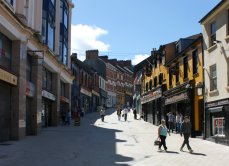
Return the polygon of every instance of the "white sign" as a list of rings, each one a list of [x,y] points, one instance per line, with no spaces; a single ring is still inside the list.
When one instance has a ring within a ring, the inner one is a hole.
[[[42,90],[42,96],[47,98],[53,101],[57,100],[56,99],[55,95],[51,94],[51,93],[44,90]]]

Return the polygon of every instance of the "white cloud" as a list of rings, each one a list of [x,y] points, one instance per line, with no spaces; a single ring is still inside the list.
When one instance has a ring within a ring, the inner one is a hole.
[[[151,55],[145,54],[138,54],[140,55],[135,55],[134,59],[132,59],[132,65],[135,65],[139,63],[150,56]]]
[[[100,51],[108,51],[110,47],[110,45],[99,40],[99,37],[103,35],[107,35],[108,33],[108,31],[96,26],[85,25],[81,24],[76,24],[78,25],[72,25],[71,28],[71,51],[72,53],[75,52],[78,54],[78,58],[81,60],[84,60],[85,58],[85,51],[88,50],[93,49],[97,49]]]

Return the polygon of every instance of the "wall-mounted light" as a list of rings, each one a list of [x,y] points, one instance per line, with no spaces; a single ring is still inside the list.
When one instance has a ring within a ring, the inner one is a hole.
[[[203,90],[204,86],[203,88],[203,83],[199,82],[198,84],[197,82],[196,89],[197,96],[202,96],[203,94]]]

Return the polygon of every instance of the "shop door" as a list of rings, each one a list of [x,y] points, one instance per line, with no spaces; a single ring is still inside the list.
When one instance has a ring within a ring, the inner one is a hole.
[[[10,139],[10,123],[11,107],[10,108],[11,102],[11,95],[10,86],[3,83],[0,83],[0,142],[2,141],[6,141]]]
[[[51,126],[51,116],[52,118],[51,113],[51,101],[44,99],[43,98],[43,102],[42,105],[43,103],[42,118],[42,127],[46,127]]]

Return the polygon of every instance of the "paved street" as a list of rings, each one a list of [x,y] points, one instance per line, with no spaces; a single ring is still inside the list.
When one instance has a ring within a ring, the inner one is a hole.
[[[184,148],[185,152],[180,152],[179,148],[182,142],[182,138],[177,134],[173,134],[167,137],[168,152],[157,152],[158,147],[153,145],[153,141],[157,136],[157,127],[141,120],[133,120],[133,113],[129,113],[127,122],[117,120],[117,116],[114,110],[109,110],[108,114],[105,118],[105,122],[100,121],[98,113],[87,114],[83,119],[81,126],[62,126],[43,129],[42,133],[37,136],[28,136],[20,141],[0,143],[0,166],[84,166],[113,166],[117,165],[124,166],[177,166],[201,166],[206,165],[210,166],[219,165],[228,165],[229,159],[229,147],[198,139],[191,139],[190,144],[194,150],[193,154],[188,153],[187,149]]]

